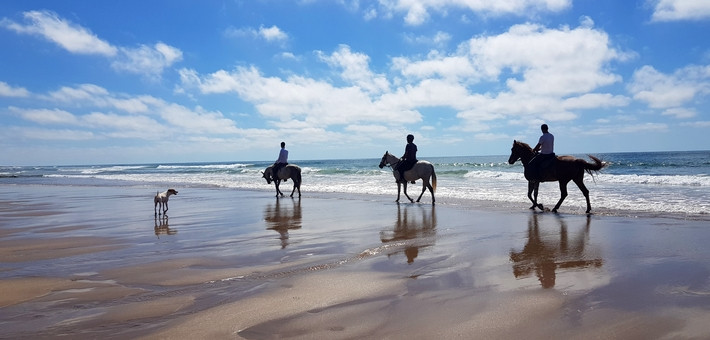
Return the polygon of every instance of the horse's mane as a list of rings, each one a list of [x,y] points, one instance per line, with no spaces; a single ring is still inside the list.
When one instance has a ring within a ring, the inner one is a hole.
[[[514,144],[516,144],[520,146],[530,150],[531,151],[532,151],[532,147],[528,144],[524,142],[520,141],[514,140]]]

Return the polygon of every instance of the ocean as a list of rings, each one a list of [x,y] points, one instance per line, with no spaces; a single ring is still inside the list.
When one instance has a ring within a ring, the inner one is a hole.
[[[710,151],[691,151],[687,152],[643,152],[594,154],[609,165],[595,176],[585,175],[585,183],[590,191],[592,211],[599,214],[630,216],[646,215],[675,217],[693,219],[710,219]],[[240,190],[264,191],[264,195],[273,195],[276,190],[261,177],[261,172],[272,162],[260,161],[230,161],[224,162],[166,164],[128,164],[61,166],[0,166],[0,185],[108,186],[145,186],[148,197],[171,186],[179,190],[193,187],[213,187]],[[508,156],[420,157],[434,164],[437,177],[437,204],[468,205],[481,205],[506,209],[518,209],[529,206],[526,183],[520,161],[513,165],[507,163]],[[330,193],[360,195],[396,196],[398,191],[390,168],[378,168],[380,158],[366,159],[312,160],[292,160],[291,164],[301,166],[303,173],[302,192],[304,196]],[[571,181],[568,185],[569,195],[560,208],[560,213],[585,213],[584,197]],[[559,199],[559,188],[556,182],[540,184],[539,201],[550,209]],[[421,191],[421,180],[414,185],[408,185],[408,192],[415,200]],[[290,181],[282,184],[281,189],[287,196],[293,186]],[[422,202],[432,202],[428,190],[422,198]],[[586,155],[573,155],[587,160]]]

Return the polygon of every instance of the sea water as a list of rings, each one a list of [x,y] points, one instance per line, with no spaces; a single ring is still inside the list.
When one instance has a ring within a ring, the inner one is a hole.
[[[593,176],[585,174],[585,183],[590,192],[593,211],[629,215],[642,213],[707,219],[710,211],[710,151],[690,151],[686,152],[643,152],[594,154],[609,165]],[[165,164],[123,164],[67,166],[0,166],[0,185],[27,184],[40,185],[143,186],[162,191],[170,187],[218,187],[236,189],[274,191],[274,186],[266,183],[261,173],[272,162],[258,161],[230,161],[226,162]],[[437,177],[436,198],[439,203],[469,201],[508,205],[528,204],[527,185],[520,162],[508,164],[508,155],[492,156],[420,157],[433,163]],[[366,159],[312,160],[292,160],[291,164],[301,166],[303,181],[301,189],[304,194],[325,193],[383,195],[396,196],[397,188],[390,167],[378,168],[379,158]],[[584,211],[586,207],[583,195],[571,181],[568,185],[569,195],[560,209],[574,212]],[[554,206],[560,195],[558,182],[541,183],[539,200],[548,207]],[[421,180],[414,185],[408,185],[408,193],[415,199],[422,191]],[[281,191],[290,194],[292,182],[282,183]],[[421,201],[429,202],[430,197],[427,191]],[[588,160],[587,155],[573,155]]]

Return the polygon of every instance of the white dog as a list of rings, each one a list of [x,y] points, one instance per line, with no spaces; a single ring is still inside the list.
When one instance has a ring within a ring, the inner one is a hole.
[[[158,205],[160,205],[160,209],[163,209],[162,214],[166,214],[168,207],[168,200],[170,195],[176,195],[179,193],[174,189],[169,189],[164,192],[158,192],[154,198],[154,203],[155,205],[154,210],[156,215],[160,215],[161,213],[159,209],[158,210]]]

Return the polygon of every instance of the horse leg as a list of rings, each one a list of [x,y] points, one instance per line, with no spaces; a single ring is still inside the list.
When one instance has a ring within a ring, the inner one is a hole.
[[[410,201],[412,203],[415,201],[410,197],[408,196],[407,191],[407,183],[406,179],[402,179],[405,181],[401,184],[403,184],[403,191],[405,195]]]
[[[539,182],[528,181],[528,197],[532,203],[533,205],[528,209],[533,210],[537,207],[538,207],[537,200],[537,190],[539,186]]]
[[[559,183],[561,194],[561,196],[559,200],[553,209],[552,212],[557,213],[557,211],[560,206],[568,194],[567,189],[567,185],[569,181],[570,180],[560,180]]]
[[[428,182],[428,180],[427,179],[423,179],[423,185],[421,193],[416,202],[420,202],[420,200],[427,188]]]
[[[401,184],[398,179],[397,181],[398,193],[397,197],[396,202],[399,202],[400,198],[401,188]]]
[[[586,200],[587,206],[586,214],[590,214],[591,212],[591,207],[589,195],[589,190],[588,190],[583,182],[583,177],[581,177],[581,178],[573,180],[578,187],[582,192]]]
[[[283,195],[284,194],[280,191],[279,187],[280,183],[280,180],[277,180],[273,183],[275,183],[276,191],[276,197],[279,197],[279,193],[282,197]]]
[[[537,202],[539,189],[540,182],[535,182],[534,187],[534,191],[533,195],[535,203],[540,210],[544,212],[544,208],[542,204]]]

